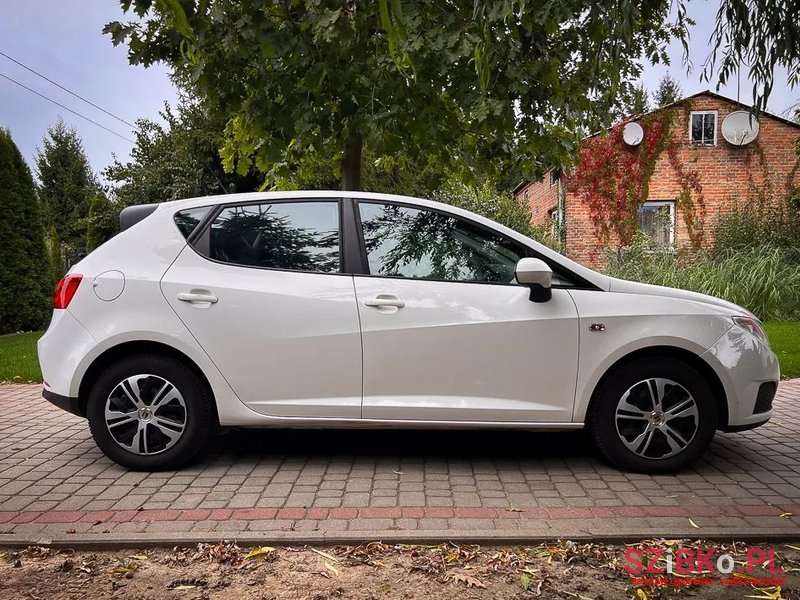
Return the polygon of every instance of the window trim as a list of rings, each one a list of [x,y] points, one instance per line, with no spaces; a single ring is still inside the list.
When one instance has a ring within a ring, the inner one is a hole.
[[[666,206],[670,206],[670,221],[669,242],[668,244],[669,248],[674,248],[675,244],[675,240],[677,223],[676,221],[677,215],[677,202],[673,199],[660,199],[656,200],[646,200],[639,208],[643,208],[646,206],[652,206],[657,207]],[[639,229],[641,232],[641,225],[639,225]]]
[[[719,110],[701,110],[699,111],[690,111],[689,122],[688,126],[689,142],[690,146],[699,147],[716,147],[718,139],[718,127],[719,123],[718,114]],[[694,141],[692,137],[692,123],[694,115],[708,115],[710,114],[714,116],[714,131],[713,144],[700,141]]]
[[[249,201],[229,203],[220,203],[214,206],[204,219],[195,229],[187,242],[196,254],[209,262],[230,267],[256,269],[268,271],[322,275],[351,276],[352,272],[345,271],[345,249],[344,230],[345,224],[344,209],[345,199],[341,197],[321,198],[294,198],[260,199]],[[332,204],[336,204],[338,213],[339,241],[339,271],[333,272],[313,271],[232,263],[218,260],[210,257],[195,246],[202,244],[209,244],[211,225],[224,209],[263,204],[307,203],[320,202]]]
[[[383,275],[370,273],[359,207],[360,203],[398,206],[417,210],[434,212],[453,218],[460,219],[481,230],[500,237],[507,241],[522,247],[526,252],[524,257],[538,258],[546,263],[554,273],[563,278],[572,281],[575,285],[565,285],[553,284],[552,289],[566,289],[600,291],[598,287],[558,263],[539,253],[535,249],[492,228],[467,217],[455,214],[446,210],[399,201],[367,198],[350,198],[354,205],[354,214],[356,218],[358,240],[362,257],[362,272],[353,272],[353,275],[364,277],[410,281],[431,282],[461,284],[505,286],[520,287],[516,282],[461,281],[429,278],[412,278],[395,275]]]

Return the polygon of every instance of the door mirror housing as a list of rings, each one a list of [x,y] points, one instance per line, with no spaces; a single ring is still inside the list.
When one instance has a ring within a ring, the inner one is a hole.
[[[552,270],[545,262],[540,259],[527,257],[520,259],[515,268],[515,275],[516,279],[519,284],[530,288],[530,300],[534,302],[546,302],[550,300],[552,296],[551,284],[552,278]]]

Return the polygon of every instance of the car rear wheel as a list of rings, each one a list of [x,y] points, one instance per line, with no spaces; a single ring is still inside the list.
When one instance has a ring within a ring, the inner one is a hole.
[[[106,369],[93,385],[88,398],[87,415],[93,437],[104,454],[119,464],[133,470],[157,470],[178,468],[193,459],[203,448],[217,427],[212,398],[206,386],[189,366],[172,357],[157,355],[140,355],[127,358]]]
[[[717,425],[717,404],[712,391],[701,375],[689,365],[672,358],[650,358],[631,362],[614,371],[603,383],[597,391],[590,410],[587,425],[591,435],[603,455],[616,466],[627,470],[651,473],[673,472],[683,468],[701,456],[713,439]]]

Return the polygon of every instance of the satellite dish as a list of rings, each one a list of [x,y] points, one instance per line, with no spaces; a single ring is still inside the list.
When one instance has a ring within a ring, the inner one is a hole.
[[[635,146],[641,143],[644,137],[644,131],[641,125],[635,122],[628,122],[623,129],[623,139],[626,144],[630,146]]]
[[[759,133],[760,127],[758,120],[752,116],[748,111],[736,111],[729,114],[722,122],[721,131],[722,135],[726,141],[733,145],[742,146],[749,144],[756,139]]]

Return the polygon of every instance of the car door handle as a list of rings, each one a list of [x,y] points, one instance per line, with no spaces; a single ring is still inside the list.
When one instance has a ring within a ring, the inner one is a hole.
[[[382,308],[380,307],[386,307],[403,308],[405,305],[405,301],[396,297],[396,296],[385,294],[381,294],[372,299],[366,300],[365,303],[366,306]]]
[[[219,301],[216,295],[208,293],[186,292],[177,293],[178,300],[191,303],[197,302],[200,303],[208,303],[213,304]]]

